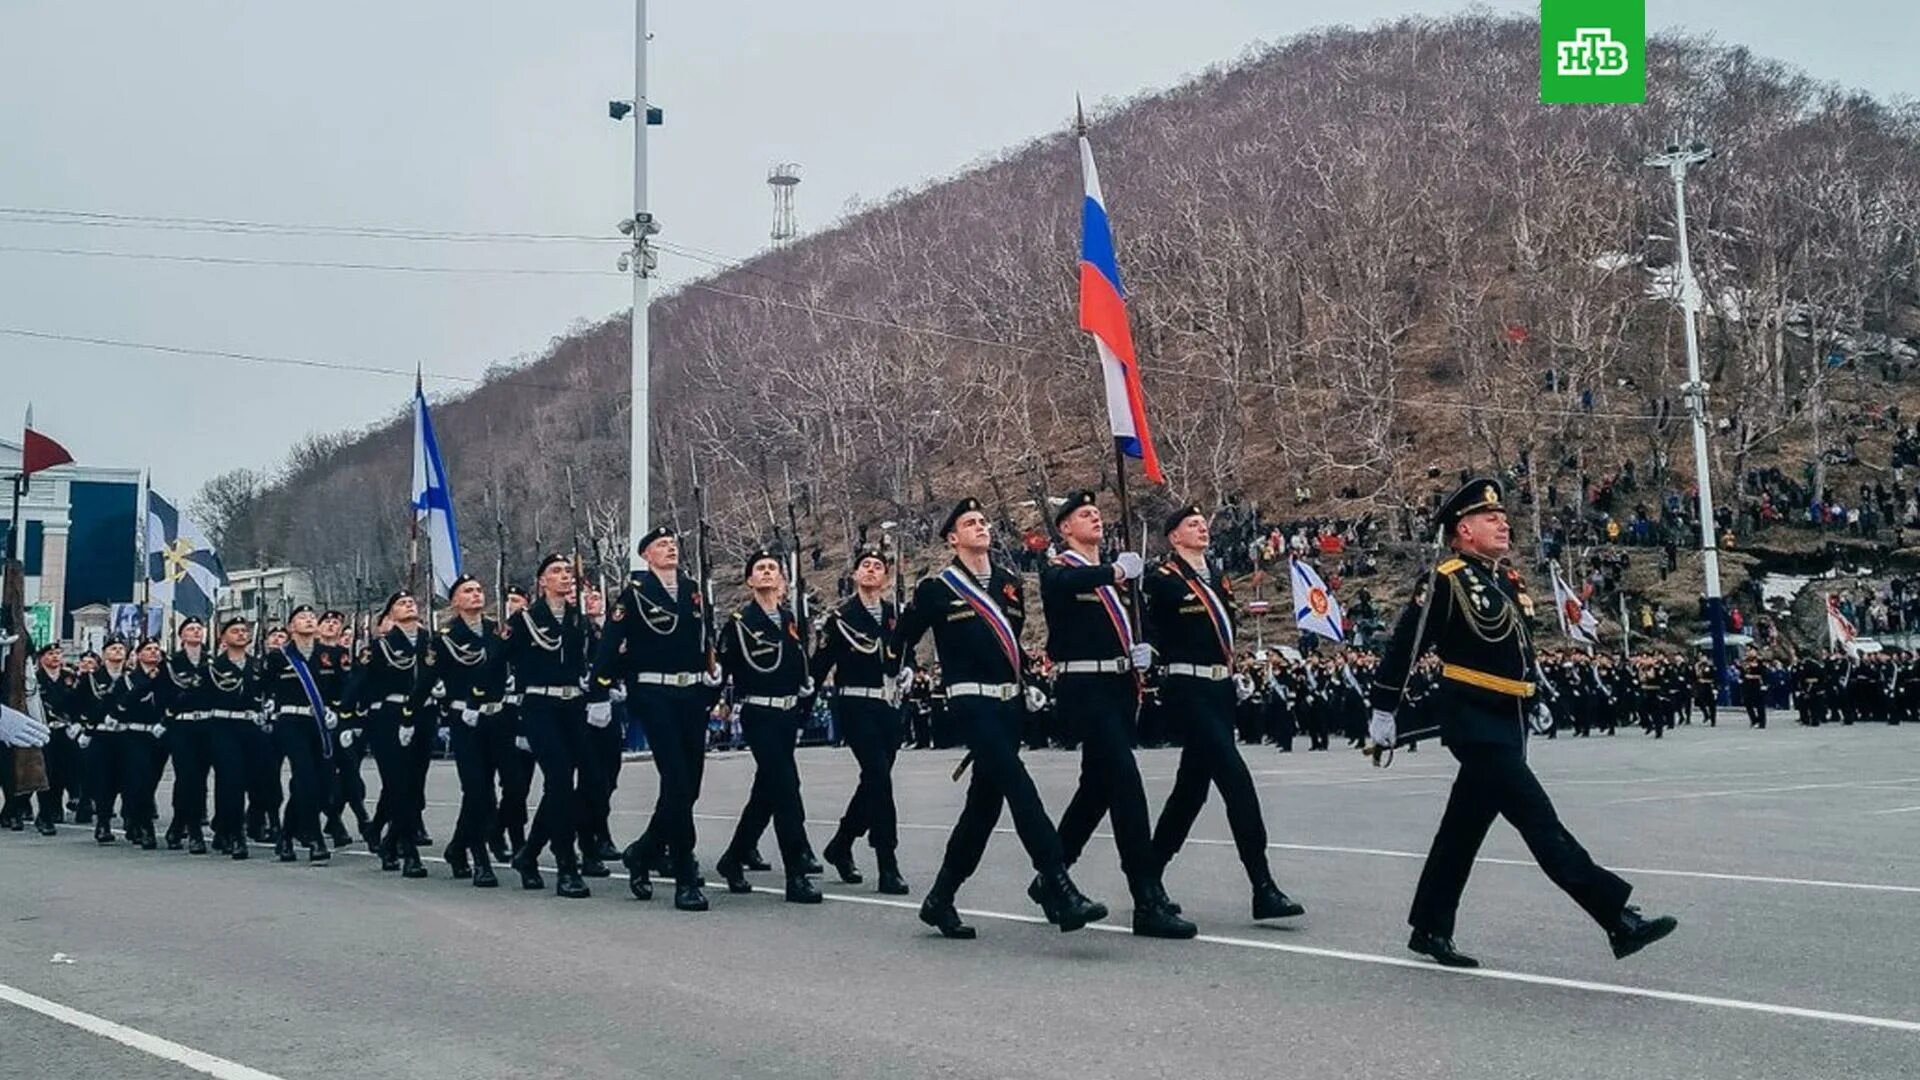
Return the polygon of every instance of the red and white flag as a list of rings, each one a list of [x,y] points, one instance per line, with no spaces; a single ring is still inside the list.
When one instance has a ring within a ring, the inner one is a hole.
[[[73,456],[58,442],[34,430],[31,403],[26,410],[23,441],[22,476],[30,476],[35,472],[73,462]]]

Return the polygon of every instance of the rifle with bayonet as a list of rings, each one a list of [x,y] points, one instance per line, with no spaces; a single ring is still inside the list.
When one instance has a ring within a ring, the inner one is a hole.
[[[696,517],[696,537],[698,545],[696,571],[700,580],[702,639],[706,649],[708,666],[710,671],[716,662],[714,608],[716,600],[713,591],[711,557],[706,495],[700,479],[697,462],[690,450],[690,474]]]

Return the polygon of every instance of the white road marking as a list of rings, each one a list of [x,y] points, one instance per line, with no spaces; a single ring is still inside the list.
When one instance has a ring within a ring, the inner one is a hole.
[[[50,1000],[5,984],[0,984],[0,1000],[101,1037],[109,1039],[136,1050],[222,1080],[282,1080],[282,1078]]]
[[[1377,966],[1416,970],[1436,977],[1458,976],[1684,1004],[1799,1019],[1818,1020],[1920,1035],[1920,1021],[1835,1011],[1490,968],[1466,969],[1445,968],[1424,959],[1202,933],[1193,940],[1213,945],[1276,952]],[[845,894],[822,890],[823,897],[829,901],[918,912],[919,903],[873,896]],[[1047,921],[1036,915],[967,908],[960,913],[974,918],[1042,925]],[[1109,933],[1131,934],[1130,927],[1106,923],[1093,923],[1087,929]],[[782,888],[755,886],[753,892],[783,897]],[[627,881],[628,875],[614,871],[610,878]],[[370,858],[370,852],[352,851],[345,853]],[[437,863],[444,860],[422,857]]]
[[[1802,784],[1762,788],[1733,789],[1714,791],[1653,795],[1624,799],[1612,800],[1606,805],[1619,805],[1639,803],[1796,792],[1814,790],[1864,789],[1920,783],[1920,777],[1881,780]]]
[[[1920,805],[1901,807],[1868,812],[1873,816],[1906,813],[1920,811]]]

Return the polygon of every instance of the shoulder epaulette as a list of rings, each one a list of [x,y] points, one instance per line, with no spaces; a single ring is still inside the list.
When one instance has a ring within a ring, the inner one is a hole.
[[[1465,560],[1454,558],[1441,562],[1436,568],[1436,573],[1444,576],[1450,575],[1466,566]]]

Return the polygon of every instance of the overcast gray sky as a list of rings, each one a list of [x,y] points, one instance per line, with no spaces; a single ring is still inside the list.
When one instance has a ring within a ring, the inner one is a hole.
[[[632,95],[632,1],[344,0],[307,4],[201,0],[0,0],[0,207],[492,233],[605,234],[629,206],[631,127],[607,119],[605,101]],[[771,216],[765,170],[776,160],[803,164],[798,208],[803,231],[838,217],[853,197],[876,199],[1065,124],[1076,91],[1091,104],[1168,86],[1257,44],[1325,24],[1331,11],[1352,25],[1456,6],[1388,0],[1347,0],[1339,5],[1248,0],[978,0],[964,5],[868,0],[661,0],[652,5],[651,95],[668,117],[654,132],[652,202],[667,241],[740,256],[764,247]],[[430,394],[456,391],[491,364],[534,355],[571,324],[625,309],[630,285],[611,265],[619,248],[572,243],[443,242],[32,224],[0,212],[0,328],[402,369],[425,365]],[[272,467],[302,434],[364,425],[405,405],[408,379],[0,336],[0,423],[11,435],[22,401],[34,400],[38,423],[87,462],[152,467],[157,488],[187,499],[207,477],[232,466]],[[1920,8],[1880,0],[1794,0],[1649,0],[1649,25],[1702,31],[1874,94],[1920,96]],[[281,260],[577,271],[545,274],[389,272],[64,255],[18,248]],[[667,282],[698,275],[707,267],[664,255]],[[1500,2],[1492,8],[1533,13],[1536,4]]]

